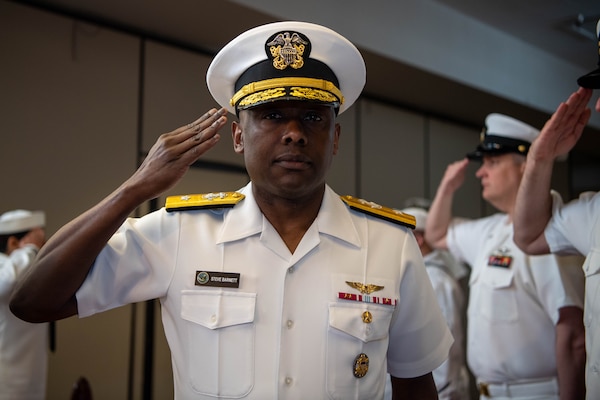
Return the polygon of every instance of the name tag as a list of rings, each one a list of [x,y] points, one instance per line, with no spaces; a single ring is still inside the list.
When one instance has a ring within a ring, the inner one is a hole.
[[[235,288],[239,288],[240,274],[238,273],[217,272],[211,271],[196,271],[195,281],[195,285],[200,286],[222,287]]]

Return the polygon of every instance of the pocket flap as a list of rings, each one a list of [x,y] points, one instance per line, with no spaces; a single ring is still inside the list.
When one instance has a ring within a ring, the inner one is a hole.
[[[215,329],[253,322],[255,314],[256,297],[256,293],[246,293],[222,291],[200,291],[186,290],[182,292],[181,301],[181,317],[185,320],[198,324],[210,329]]]
[[[583,267],[584,272],[586,277],[589,277],[600,273],[600,251],[593,249],[588,255],[585,260]]]
[[[370,304],[347,304],[331,303],[329,307],[329,325],[334,328],[359,339],[364,342],[368,342],[382,339],[388,336],[389,332],[390,323],[394,309],[391,307],[381,306]],[[363,322],[363,314],[370,313],[370,323]]]
[[[492,288],[498,289],[505,288],[511,286],[512,281],[514,273],[513,269],[509,269],[503,268],[486,266],[486,271],[482,273],[480,279],[488,286]]]

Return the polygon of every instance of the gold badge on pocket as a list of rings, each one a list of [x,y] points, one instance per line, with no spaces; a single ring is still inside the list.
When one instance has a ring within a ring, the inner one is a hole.
[[[365,376],[367,374],[369,366],[369,360],[368,356],[364,353],[360,353],[360,354],[356,356],[355,361],[354,359],[353,373],[356,378],[361,378]]]

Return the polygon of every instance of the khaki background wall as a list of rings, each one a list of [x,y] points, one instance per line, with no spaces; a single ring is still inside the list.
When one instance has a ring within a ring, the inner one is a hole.
[[[3,187],[0,203],[0,212],[16,208],[42,209],[47,212],[49,234],[100,200],[130,175],[159,135],[191,122],[215,104],[206,89],[204,78],[211,56],[175,47],[6,1],[0,1],[0,52],[2,59],[0,70],[0,165]],[[341,147],[330,174],[330,185],[341,194],[350,194],[399,209],[407,198],[415,196],[432,197],[447,164],[461,158],[477,144],[480,128],[465,126],[368,98],[362,98],[339,118],[342,128]],[[145,358],[147,307],[151,306],[154,358],[151,387],[155,399],[172,398],[172,378],[169,352],[161,328],[158,302],[133,305],[81,320],[75,317],[57,322],[57,348],[50,358],[48,399],[69,399],[72,384],[82,375],[90,380],[95,399],[142,399]],[[232,152],[230,130],[223,129],[221,143],[203,158],[203,162],[166,194],[234,190],[247,183],[242,158]],[[455,199],[456,215],[475,217],[494,212],[480,200],[479,185],[472,165],[469,178]],[[555,188],[568,194],[567,163],[558,167]],[[154,205],[147,204],[140,207],[139,214],[147,213]],[[155,204],[163,204],[164,195]]]

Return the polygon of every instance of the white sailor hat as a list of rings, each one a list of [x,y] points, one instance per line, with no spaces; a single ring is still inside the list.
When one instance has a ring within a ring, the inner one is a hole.
[[[598,56],[599,54],[598,68],[594,70],[589,73],[578,78],[577,82],[579,86],[586,88],[593,89],[600,89],[600,18],[597,23],[596,32],[596,36],[598,40],[597,45],[598,43]]]
[[[425,209],[418,207],[410,207],[400,210],[404,213],[409,214],[415,217],[416,221],[415,228],[416,231],[424,231],[425,229],[428,213]]]
[[[209,67],[206,76],[208,87],[216,102],[232,113],[267,102],[281,100],[302,100],[334,105],[340,114],[353,104],[360,94],[364,86],[366,78],[366,70],[363,58],[358,50],[351,42],[331,29],[311,23],[291,21],[266,24],[244,32],[227,44],[215,57]]]
[[[485,122],[485,126],[481,133],[480,142],[475,151],[467,154],[467,157],[472,160],[481,160],[483,156],[487,154],[491,155],[495,154],[514,153],[527,155],[531,144],[539,134],[539,130],[523,122],[511,117],[502,114],[492,113],[487,116]]]
[[[18,209],[16,210],[6,212],[0,216],[0,235],[7,235],[25,232],[37,227],[45,227],[45,213],[41,211],[31,211]]]

